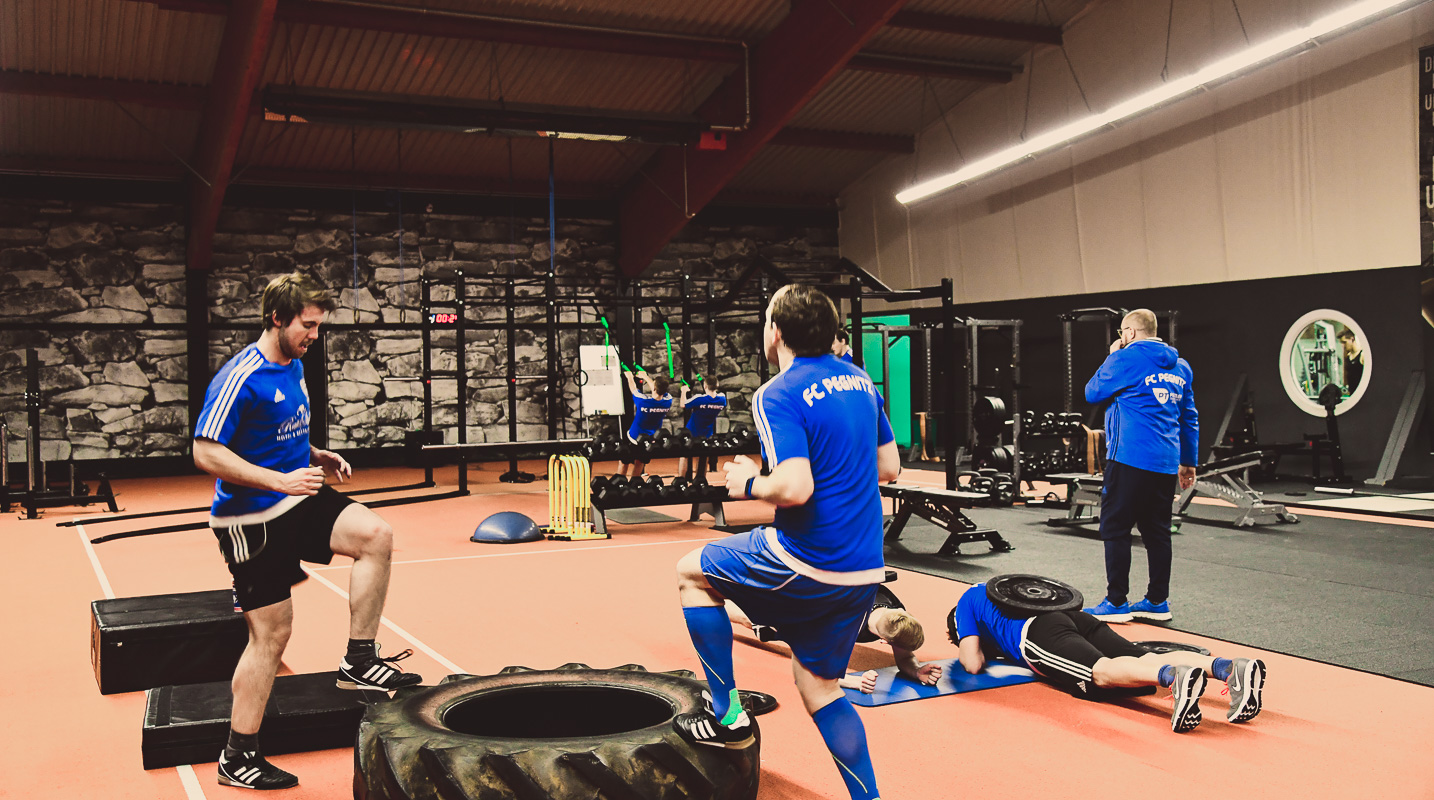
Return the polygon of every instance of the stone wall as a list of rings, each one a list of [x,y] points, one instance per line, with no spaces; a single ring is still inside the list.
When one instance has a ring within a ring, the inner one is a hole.
[[[15,437],[24,429],[23,349],[36,348],[42,363],[43,436],[46,458],[107,458],[186,454],[189,434],[185,316],[184,231],[177,208],[165,205],[0,200],[0,397],[0,410]],[[322,418],[332,448],[393,446],[422,421],[420,278],[435,280],[434,300],[450,298],[452,277],[546,275],[550,255],[546,219],[397,213],[226,208],[219,221],[208,288],[212,329],[207,356],[211,373],[259,334],[259,292],[269,279],[298,269],[334,289],[339,308],[330,317],[325,340],[329,406]],[[654,283],[686,273],[697,279],[734,279],[749,255],[760,253],[775,261],[837,258],[836,228],[695,225],[666,247],[644,279]],[[561,381],[547,376],[545,309],[537,302],[517,306],[517,359],[518,385],[517,430],[519,439],[548,437],[548,393],[561,393],[560,437],[584,430],[575,378],[577,344],[601,344],[600,331],[560,333]],[[471,376],[466,402],[469,442],[508,440],[507,386],[500,378],[508,357],[505,332],[469,330],[464,363]],[[560,284],[577,275],[614,277],[617,229],[611,219],[560,220],[553,259]],[[760,330],[752,328],[718,332],[716,374],[730,396],[733,423],[750,424],[749,396],[759,383]],[[459,400],[455,381],[433,381],[433,423],[455,442]],[[457,364],[452,332],[436,335],[432,368],[452,370]],[[648,332],[640,362],[652,369],[666,366],[666,346],[659,332]],[[473,323],[502,322],[507,311],[501,303],[468,311]],[[692,348],[698,373],[706,366],[706,337],[698,326]],[[122,330],[90,327],[114,322],[135,326]],[[525,287],[519,294],[541,295],[542,287]],[[576,311],[563,315],[564,322],[580,321]],[[501,287],[479,290],[501,298]]]

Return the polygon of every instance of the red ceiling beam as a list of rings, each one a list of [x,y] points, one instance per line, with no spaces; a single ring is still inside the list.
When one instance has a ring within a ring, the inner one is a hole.
[[[1014,41],[1027,43],[1061,45],[1063,41],[1061,27],[1016,23],[962,16],[953,16],[902,9],[893,16],[886,26],[894,28]]]
[[[0,94],[65,97],[100,101],[111,100],[142,106],[196,112],[203,110],[207,87],[183,86],[113,79],[84,78],[0,70]],[[793,128],[785,128],[772,139],[773,144],[792,146],[906,154],[914,152],[914,140],[911,136]],[[256,116],[262,109],[262,89],[257,91],[248,113]],[[539,124],[538,129],[552,129],[558,122]],[[293,91],[292,87],[279,87],[284,92]],[[401,122],[399,118],[378,121]]]
[[[194,110],[202,106],[207,91],[205,87],[176,85],[137,81],[77,77],[6,70],[0,70],[0,94],[60,97],[83,99],[110,100],[150,107],[180,110]]]
[[[192,181],[188,230],[187,266],[192,270],[208,270],[214,232],[244,128],[248,120],[254,91],[266,56],[277,0],[233,0],[221,43],[199,130],[193,164],[199,176]]]
[[[787,127],[777,132],[768,142],[773,145],[836,149],[898,154],[910,154],[915,152],[915,138],[909,135],[877,134]]]
[[[429,9],[340,2],[335,0],[281,0],[274,19],[283,22],[465,40],[738,65],[743,61],[743,44],[738,41],[664,33],[650,33],[593,26],[569,25]],[[877,53],[851,60],[847,69],[919,76],[1002,82],[1009,81],[1009,71],[1000,66],[989,67],[929,59],[910,62]],[[131,0],[151,3],[167,9],[197,13],[224,14],[230,6],[228,0]],[[1011,24],[986,20],[998,31]],[[971,24],[984,21],[967,18],[947,18],[965,20]]]
[[[233,185],[365,190],[380,191],[398,189],[409,192],[487,196],[547,196],[547,180],[514,181],[511,185],[505,177],[468,177],[450,174],[362,173],[256,168],[243,170],[234,177]],[[70,178],[96,178],[177,183],[185,177],[185,170],[175,163],[13,156],[0,156],[0,174],[28,175]],[[728,205],[815,208],[835,208],[835,196],[812,193],[773,193],[729,189],[720,193],[713,203]],[[604,184],[561,182],[556,185],[558,197],[568,199],[601,199],[613,196],[613,188]]]
[[[1013,75],[1022,71],[1021,66],[994,65],[966,63],[882,53],[859,53],[850,60],[848,67],[862,71],[924,77],[943,78],[1002,84],[1011,82]]]
[[[846,64],[902,4],[905,0],[793,0],[789,13],[768,36],[753,48],[751,59],[751,119],[747,130],[729,135],[726,151],[663,149],[647,163],[642,175],[622,197],[619,212],[620,234],[619,263],[625,275],[640,275],[669,241],[699,209],[705,206]],[[741,105],[745,91],[741,73],[729,76],[697,111],[701,117],[723,118]]]

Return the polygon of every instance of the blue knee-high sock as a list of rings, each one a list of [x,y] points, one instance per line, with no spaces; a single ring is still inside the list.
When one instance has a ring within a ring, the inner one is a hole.
[[[708,680],[715,715],[725,723],[728,711],[737,705],[732,658],[732,634],[731,623],[724,607],[684,607],[683,612],[690,635]]]
[[[1232,670],[1233,664],[1233,660],[1222,658],[1214,658],[1211,671],[1214,678],[1223,682],[1227,681]]]
[[[836,763],[843,779],[853,800],[880,800],[864,728],[859,716],[847,698],[842,697],[823,707],[811,715]]]

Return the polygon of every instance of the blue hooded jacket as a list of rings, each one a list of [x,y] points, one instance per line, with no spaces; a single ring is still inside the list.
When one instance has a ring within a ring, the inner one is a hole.
[[[1176,474],[1181,465],[1197,466],[1198,414],[1194,404],[1192,371],[1188,362],[1180,358],[1176,349],[1157,339],[1142,339],[1110,354],[1085,388],[1086,400],[1093,404],[1113,400],[1106,413],[1107,459],[1144,470],[1165,474]]]

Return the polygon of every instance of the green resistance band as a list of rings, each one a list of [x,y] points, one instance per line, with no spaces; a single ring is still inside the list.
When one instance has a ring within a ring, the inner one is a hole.
[[[663,322],[663,326],[666,334],[667,360],[670,379],[675,377],[672,349],[672,337],[670,327],[667,322]]]

